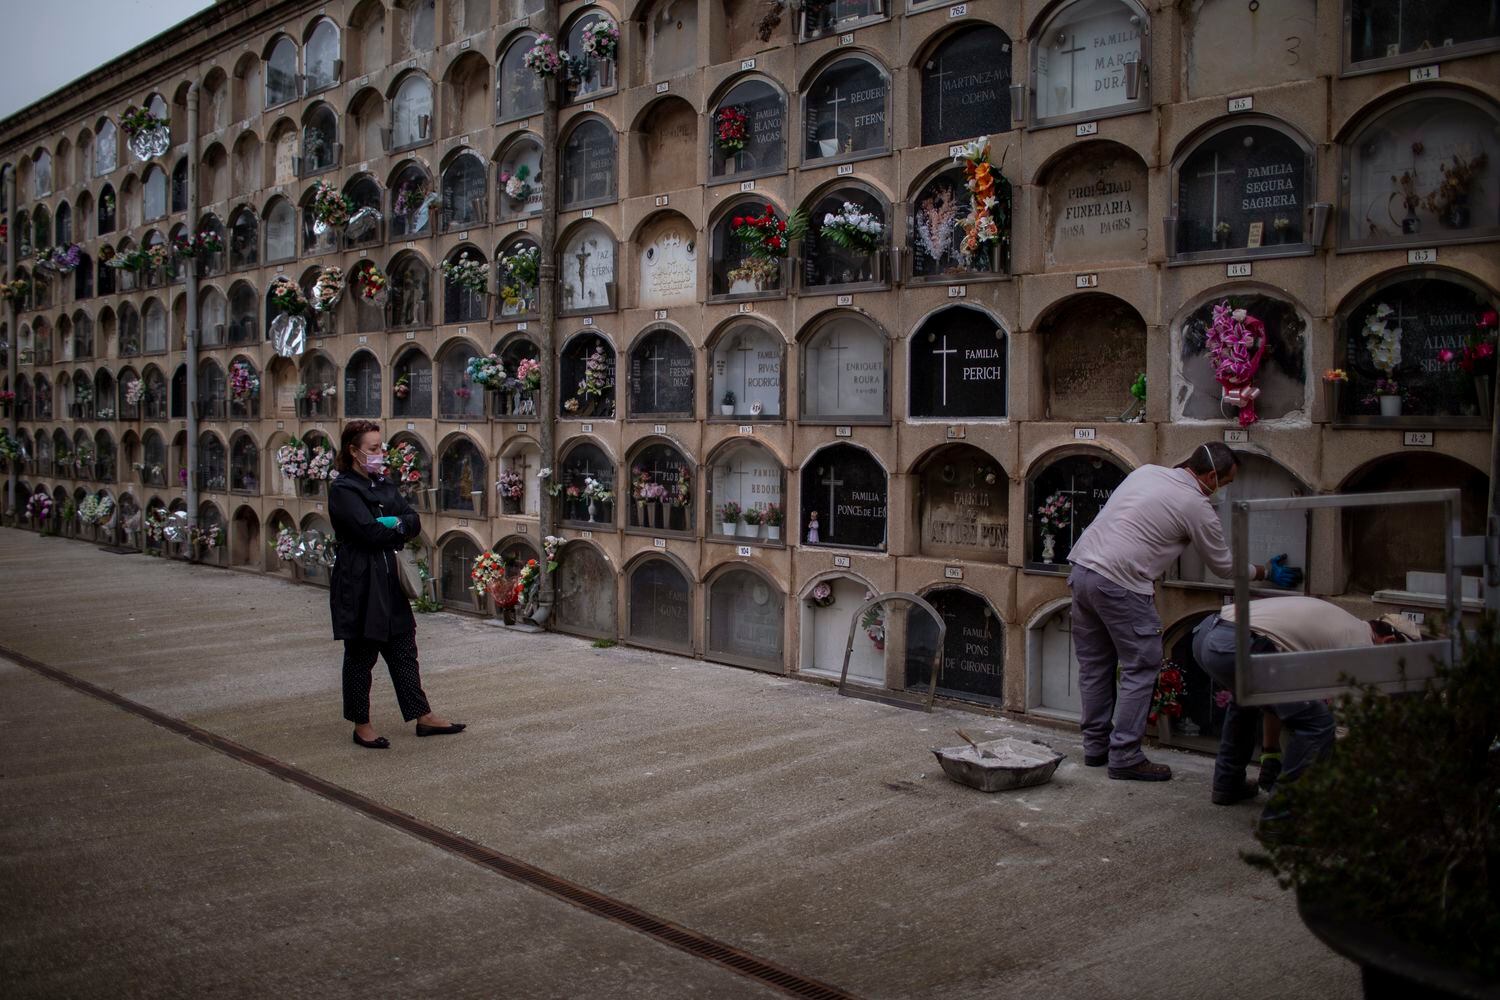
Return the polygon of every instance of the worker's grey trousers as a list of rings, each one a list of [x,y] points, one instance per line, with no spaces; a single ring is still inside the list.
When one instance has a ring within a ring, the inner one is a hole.
[[[1152,596],[1129,591],[1093,570],[1076,565],[1067,580],[1072,592],[1071,626],[1074,649],[1079,665],[1079,685],[1082,707],[1081,725],[1085,755],[1096,757],[1108,753],[1110,768],[1130,767],[1146,759],[1141,747],[1163,654],[1161,621]],[[1116,665],[1119,669],[1118,696],[1116,692]]]

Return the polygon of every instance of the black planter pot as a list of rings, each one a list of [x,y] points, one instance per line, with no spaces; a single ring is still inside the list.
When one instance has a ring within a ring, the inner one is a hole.
[[[1484,980],[1475,974],[1453,968],[1451,963],[1397,937],[1384,927],[1359,920],[1322,901],[1311,902],[1298,891],[1298,913],[1310,931],[1332,950],[1360,966],[1364,1000],[1495,1000],[1500,997],[1500,982]]]

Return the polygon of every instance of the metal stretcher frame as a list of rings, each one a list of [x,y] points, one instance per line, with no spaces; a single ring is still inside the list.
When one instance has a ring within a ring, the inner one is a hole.
[[[1231,542],[1234,565],[1234,603],[1236,611],[1236,700],[1243,705],[1262,705],[1336,697],[1349,689],[1349,678],[1391,692],[1420,689],[1439,667],[1453,662],[1459,650],[1461,603],[1460,565],[1465,565],[1470,541],[1461,537],[1460,507],[1461,491],[1457,489],[1432,490],[1231,501]],[[1445,524],[1444,568],[1448,638],[1335,650],[1251,655],[1249,517],[1259,512],[1337,508],[1386,507],[1419,504],[1442,504]]]

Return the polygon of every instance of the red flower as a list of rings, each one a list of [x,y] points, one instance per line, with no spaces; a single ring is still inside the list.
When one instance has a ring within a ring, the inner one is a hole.
[[[786,224],[784,220],[778,220],[778,232],[786,232]]]
[[[733,218],[732,223],[734,227],[738,228],[743,226],[746,220],[742,217],[737,216]]]
[[[772,237],[766,242],[772,249],[779,248],[782,244],[782,239],[778,236],[776,237]]]
[[[1488,358],[1495,354],[1495,346],[1493,342],[1485,341],[1478,345],[1476,351],[1478,358]]]
[[[1500,317],[1494,309],[1483,313],[1477,325],[1481,329],[1493,328],[1500,324]]]

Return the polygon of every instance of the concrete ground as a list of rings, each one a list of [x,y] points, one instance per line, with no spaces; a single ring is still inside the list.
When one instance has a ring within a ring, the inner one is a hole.
[[[400,721],[387,677],[376,673],[372,718],[394,745],[382,753],[355,748],[340,717],[339,645],[329,638],[326,591],[274,579],[176,563],[0,529],[0,645],[790,970],[864,997],[1188,998],[1357,997],[1358,973],[1304,930],[1290,896],[1241,861],[1256,808],[1211,806],[1208,758],[1154,749],[1176,772],[1169,784],[1115,782],[1084,766],[1073,734],[941,709],[930,715],[844,698],[820,685],[622,647],[600,650],[570,636],[521,634],[453,614],[418,617],[424,682],[435,709],[470,723],[465,735],[419,741]],[[412,993],[464,997],[725,997],[778,995],[771,988],[543,894],[2,658],[0,665],[0,990],[8,997],[336,997]],[[1045,739],[1070,755],[1048,786],[988,796],[947,781],[927,747],[954,744],[956,728]]]

